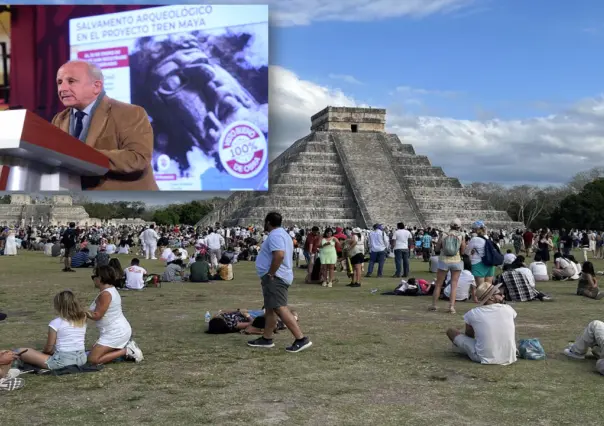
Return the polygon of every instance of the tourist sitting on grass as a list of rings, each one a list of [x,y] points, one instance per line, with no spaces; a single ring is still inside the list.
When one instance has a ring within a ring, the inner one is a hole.
[[[578,283],[577,290],[576,294],[582,296],[598,300],[604,298],[604,292],[600,292],[597,281],[595,277],[595,273],[593,263],[588,261],[583,264],[581,276]]]
[[[139,362],[143,360],[142,352],[136,343],[131,339],[132,331],[130,324],[123,314],[122,308],[121,297],[114,284],[118,280],[119,276],[111,266],[103,266],[95,269],[92,279],[95,287],[100,291],[90,307],[90,311],[87,314],[88,318],[96,322],[100,335],[88,356],[88,362],[95,365],[108,363],[122,357]]]
[[[478,301],[475,294],[476,282],[474,277],[472,274],[472,266],[470,258],[468,255],[463,255],[462,260],[464,269],[460,274],[457,285],[456,297],[456,301],[466,301],[471,298],[475,303]],[[447,274],[445,282],[445,286],[440,297],[445,300],[449,300],[451,295],[451,270]]]
[[[266,319],[263,313],[255,318],[250,325],[241,331],[242,334],[251,335],[261,335],[264,333],[264,329],[266,325]],[[276,333],[279,331],[286,330],[287,326],[283,322],[281,319],[278,319],[276,327],[273,332]],[[297,313],[295,310],[291,310],[291,312],[296,321],[300,321]]]
[[[163,282],[179,282],[183,281],[183,261],[180,259],[175,259],[167,265],[162,275],[161,280]]]
[[[86,310],[82,307],[72,291],[66,289],[54,297],[54,309],[59,316],[50,322],[46,344],[41,352],[30,348],[19,348],[16,353],[22,353],[20,360],[24,363],[43,369],[56,370],[74,365],[79,366],[86,364],[87,360],[85,349],[86,324],[87,318]]]
[[[212,334],[223,334],[239,332],[249,327],[257,317],[264,316],[264,310],[252,310],[239,309],[235,310],[221,310],[209,320],[207,333]]]
[[[398,287],[394,290],[390,292],[385,292],[381,295],[413,296],[429,295],[433,294],[434,286],[426,280],[422,279],[410,278],[407,280],[402,280]]]
[[[168,264],[173,261],[177,259],[177,255],[175,254],[175,250],[172,249],[168,247],[166,247],[162,252],[160,259]]]
[[[457,351],[468,356],[472,361],[483,364],[508,365],[514,363],[517,359],[516,353],[515,320],[517,313],[512,307],[504,304],[504,297],[500,289],[500,285],[493,285],[489,283],[484,283],[475,290],[479,305],[464,314],[465,328],[464,332],[452,328],[447,330],[446,334],[453,343]]]
[[[558,281],[565,281],[570,279],[576,276],[577,271],[573,262],[563,257],[559,251],[554,254],[554,266],[552,270],[552,279]]]
[[[108,265],[110,261],[110,257],[107,253],[105,247],[100,247],[95,258],[95,266],[104,266]]]
[[[109,260],[108,266],[112,268],[113,269],[116,276],[116,280],[114,284],[115,288],[123,288],[125,284],[124,269],[121,264],[118,258],[113,258]],[[103,266],[101,265],[97,265],[97,267],[99,266]]]
[[[604,360],[602,352],[604,348],[604,322],[596,320],[590,322],[579,337],[562,352],[570,358],[583,360],[590,349],[593,355],[598,359],[596,363],[596,369],[600,374],[604,375]]]
[[[209,263],[207,260],[205,255],[198,254],[195,259],[195,262],[191,264],[190,269],[189,282],[201,282],[206,283],[210,281],[211,272]]]
[[[229,258],[224,254],[220,258],[218,267],[216,273],[211,279],[221,281],[230,281],[234,279],[233,271],[233,267]]]
[[[129,254],[130,247],[128,245],[126,240],[121,240],[118,249],[118,254]]]
[[[534,261],[529,265],[529,269],[530,269],[533,275],[536,282],[549,281],[549,275],[547,270],[547,266],[542,260],[541,253],[536,253],[534,257]]]
[[[505,255],[504,256],[503,265],[503,269],[504,271],[510,269],[511,269],[511,264],[516,260],[517,256],[513,253],[511,249],[508,249]]]
[[[86,268],[94,266],[94,261],[89,258],[89,251],[87,248],[83,248],[74,255],[71,260],[71,268]]]
[[[145,280],[148,273],[145,269],[140,266],[140,261],[138,258],[134,258],[128,268],[124,269],[123,273],[125,276],[125,288],[133,290],[142,290],[145,286]]]
[[[52,244],[51,252],[51,256],[54,257],[60,257],[61,255],[61,245],[59,241],[58,241],[56,237],[53,237],[51,241],[53,245]]]

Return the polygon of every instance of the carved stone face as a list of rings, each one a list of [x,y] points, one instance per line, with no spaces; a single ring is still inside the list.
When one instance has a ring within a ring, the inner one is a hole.
[[[189,149],[194,146],[201,148],[205,153],[210,154],[214,152],[223,127],[234,121],[246,119],[257,122],[257,118],[252,118],[258,111],[259,105],[247,91],[223,68],[210,62],[209,58],[202,50],[196,38],[190,34],[171,41],[176,45],[174,51],[156,64],[151,71],[151,82],[156,106],[164,109],[172,119],[172,125],[180,126],[178,144],[182,144]]]

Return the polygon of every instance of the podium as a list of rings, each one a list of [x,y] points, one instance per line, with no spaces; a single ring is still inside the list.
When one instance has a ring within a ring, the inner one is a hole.
[[[0,191],[28,192],[51,191],[81,191],[81,176],[103,176],[109,171],[109,160],[106,156],[28,110],[9,110],[0,112]]]

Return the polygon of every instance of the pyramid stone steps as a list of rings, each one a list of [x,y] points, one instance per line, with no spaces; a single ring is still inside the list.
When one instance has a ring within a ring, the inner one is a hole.
[[[328,142],[318,142],[312,141],[314,142],[308,142],[306,146],[307,153],[308,152],[318,153],[316,152],[324,153],[330,153],[335,154],[337,153],[333,144]]]
[[[322,183],[327,183],[331,185],[345,185],[345,177],[341,175],[334,174],[312,175],[308,175],[300,173],[282,173],[277,179],[276,183],[283,184],[312,185]]]
[[[493,210],[476,210],[454,209],[448,209],[444,210],[427,210],[423,212],[425,220],[428,222],[440,221],[441,222],[449,222],[455,218],[467,217],[472,222],[477,220],[498,222],[508,220],[509,222],[509,216],[506,212]]]
[[[410,166],[432,166],[431,162],[427,156],[419,155],[412,155],[393,152],[392,156],[396,158],[396,163],[401,166],[409,165]]]
[[[303,217],[317,221],[325,219],[339,220],[340,219],[356,219],[356,213],[354,209],[350,208],[330,208],[306,206],[300,207],[281,207],[277,210],[285,217]],[[274,206],[269,207],[263,206],[258,207],[244,207],[237,212],[240,217],[265,217],[268,213],[276,210]]]
[[[263,195],[255,198],[246,204],[246,206],[254,207],[271,206],[278,208],[284,207],[319,206],[322,208],[335,208],[356,209],[357,207],[356,202],[350,197],[341,196],[339,197],[333,197],[325,196],[321,194],[317,194],[317,188],[316,187],[313,196],[299,197],[294,197],[282,195]]]
[[[343,169],[339,162],[334,164],[308,163],[304,164],[295,162],[289,164],[286,169],[288,173],[297,174],[322,175],[343,175]]]
[[[336,153],[314,152],[309,152],[305,151],[299,153],[296,159],[297,162],[304,164],[330,163],[335,164],[339,164],[339,159]]]
[[[325,227],[330,227],[334,229],[337,227],[355,227],[359,225],[357,219],[332,219],[326,218],[319,221],[298,216],[291,217],[283,216],[283,226],[288,227],[296,226],[302,228],[311,228],[318,225]],[[256,217],[243,217],[225,222],[225,226],[244,226],[253,225],[262,226],[264,223],[264,217],[254,216]]]
[[[397,181],[392,179],[394,171],[379,139],[380,134],[372,133],[334,133],[333,136],[337,150],[342,160],[346,174],[352,185],[356,190],[355,199],[362,200],[359,205],[366,224],[381,223],[392,225],[402,221],[412,226],[421,224],[414,211],[403,194]]]
[[[398,167],[400,172],[402,176],[407,177],[413,177],[417,178],[428,177],[447,177],[442,168],[434,166],[414,165],[399,165]]]
[[[303,185],[291,184],[276,184],[272,185],[269,194],[280,194],[280,196],[297,197],[317,197],[319,193],[321,197],[344,197],[349,196],[348,188],[344,185],[325,185],[314,183],[311,184],[302,186]]]
[[[411,191],[416,199],[450,199],[454,198],[475,199],[471,194],[469,189],[465,188],[455,188],[453,192],[452,192],[451,188],[427,187],[412,187]],[[452,193],[454,195],[452,198]]]
[[[514,222],[508,218],[508,220],[502,221],[495,221],[489,220],[483,221],[489,230],[497,230],[502,229],[507,230],[524,229],[524,225],[518,222]],[[450,228],[450,220],[433,221],[429,222],[428,226],[434,227],[441,230],[446,230]],[[462,219],[462,228],[469,231],[474,220]]]
[[[416,201],[420,209],[428,211],[433,210],[445,210],[449,209],[464,210],[488,210],[489,206],[487,201],[475,199],[459,197],[460,198],[416,198]]]
[[[455,189],[462,188],[462,186],[458,179],[444,176],[446,177],[409,177],[405,178],[405,182],[410,188],[417,187],[425,187],[444,188]],[[451,191],[451,196],[455,197],[455,191]]]

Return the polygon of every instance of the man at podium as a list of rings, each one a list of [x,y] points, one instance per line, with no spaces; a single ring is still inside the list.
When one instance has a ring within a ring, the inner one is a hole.
[[[57,88],[59,97],[66,109],[53,117],[52,124],[60,128],[108,157],[110,162],[110,170],[106,175],[97,177],[82,177],[82,189],[89,190],[158,190],[151,164],[154,140],[153,131],[146,111],[139,106],[123,103],[110,98],[104,93],[104,79],[101,69],[94,64],[82,61],[70,61],[62,66],[57,73]]]

